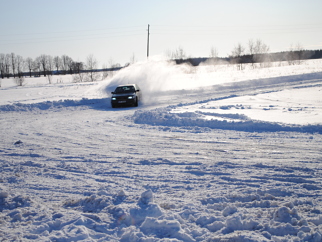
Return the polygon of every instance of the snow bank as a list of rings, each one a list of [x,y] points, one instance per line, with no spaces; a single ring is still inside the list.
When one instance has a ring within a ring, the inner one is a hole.
[[[49,101],[34,103],[16,103],[4,105],[0,105],[0,111],[5,112],[32,112],[49,110],[53,110],[71,108],[75,109],[75,107],[80,107],[85,106],[83,107],[100,108],[105,108],[110,105],[109,99],[104,98],[100,99],[93,99],[83,98],[79,100],[69,99],[54,101]]]
[[[234,130],[252,132],[267,132],[286,131],[295,132],[322,133],[322,124],[310,125],[289,125],[281,123],[273,122],[268,122],[252,120],[249,120],[243,116],[237,114],[233,115],[229,115],[229,121],[227,121],[227,116],[223,115],[217,114],[217,116],[222,117],[222,120],[214,119],[204,119],[202,113],[198,113],[194,112],[191,113],[187,112],[182,115],[175,113],[171,112],[174,107],[169,108],[161,108],[153,110],[145,111],[136,111],[133,117],[134,122],[138,124],[142,124],[157,125],[173,127],[181,127],[189,129],[192,127],[196,127],[217,129],[230,130]]]

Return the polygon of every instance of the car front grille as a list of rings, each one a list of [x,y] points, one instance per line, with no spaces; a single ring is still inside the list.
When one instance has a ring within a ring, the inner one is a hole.
[[[116,97],[116,100],[127,100],[128,98],[128,96],[119,96],[121,97]]]

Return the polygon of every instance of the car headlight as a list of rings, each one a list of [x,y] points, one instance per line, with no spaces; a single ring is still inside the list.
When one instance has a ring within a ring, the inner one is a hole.
[[[116,100],[116,98],[114,97],[112,97],[112,100]]]
[[[133,99],[135,97],[131,96],[128,96],[128,99]]]

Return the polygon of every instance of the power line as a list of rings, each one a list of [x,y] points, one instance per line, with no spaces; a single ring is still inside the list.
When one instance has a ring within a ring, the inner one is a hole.
[[[246,33],[250,33],[255,30],[257,34],[273,34],[300,33],[305,33],[322,30],[322,26],[319,24],[302,24],[300,25],[280,25],[273,27],[274,25],[259,26],[259,25],[236,26],[222,25],[203,25],[199,26],[175,25],[158,25],[154,26],[154,31],[151,33],[148,28],[148,42],[150,34],[157,35],[205,35],[203,36],[218,35],[233,34],[241,32]],[[142,26],[133,26],[129,27],[118,27],[99,29],[88,29],[68,31],[45,32],[39,33],[29,33],[23,34],[19,33],[15,34],[7,34],[1,35],[0,43],[5,44],[16,44],[35,43],[52,42],[76,40],[76,41],[96,38],[106,38],[125,37],[139,35],[143,34],[142,30],[143,30]],[[30,38],[4,38],[6,37],[29,36],[31,35],[55,35],[53,36],[45,36],[41,37],[34,36]],[[94,33],[101,30],[103,30],[103,32]],[[69,34],[60,36],[59,34]],[[305,28],[304,26],[310,26]],[[114,31],[107,31],[112,30]]]
[[[129,30],[120,31],[120,29],[129,29],[134,28],[137,30],[141,30],[143,26],[132,26],[130,27],[116,27],[110,28],[94,29],[90,29],[74,30],[58,31],[42,32],[26,33],[22,33],[4,34],[0,34],[1,37],[9,36],[13,36],[30,35],[40,35],[45,34],[43,35],[50,34],[57,34],[72,33],[85,32],[102,31],[115,30],[119,30],[116,32],[122,32],[127,31]],[[133,29],[132,31],[134,31]]]
[[[123,37],[138,36],[142,36],[142,34],[134,34],[128,35],[124,34],[126,35],[110,36],[93,37],[83,38],[77,38],[63,39],[51,40],[53,39],[45,40],[39,40],[27,41],[29,40],[22,42],[12,42],[12,41],[5,43],[1,43],[1,45],[5,45],[20,44],[28,44],[45,43],[59,42],[72,41],[79,41],[88,40],[95,39],[93,40],[102,39],[106,39]]]
[[[153,24],[154,28],[163,27],[176,27],[181,29],[184,28],[226,28],[233,27],[240,28],[257,27],[261,28],[270,27],[296,27],[301,26],[305,27],[312,26],[317,26],[321,27],[322,25],[322,23],[309,23],[307,24],[293,24],[289,25],[285,24],[267,25],[263,24],[249,25],[240,25],[236,24],[230,25],[154,25]]]
[[[137,32],[136,30],[136,32],[125,34],[127,33],[121,34],[111,34],[107,33],[101,34],[93,34],[79,35],[61,36],[56,36],[46,37],[36,38],[18,39],[10,39],[4,40],[6,39],[1,39],[0,42],[5,42],[10,41],[8,42],[17,41],[40,41],[45,40],[43,41],[50,40],[54,40],[56,39],[57,41],[71,38],[77,40],[86,39],[87,36],[88,37],[96,38],[96,37],[100,38],[117,37],[132,36],[137,35],[141,35],[143,34],[143,30],[142,32]],[[86,37],[85,38],[81,38],[84,37]]]

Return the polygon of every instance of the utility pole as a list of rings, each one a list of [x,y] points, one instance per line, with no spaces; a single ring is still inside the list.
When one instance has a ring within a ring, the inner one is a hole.
[[[149,29],[150,25],[148,23],[148,30],[147,43],[147,58],[149,58],[149,36],[150,34]]]

